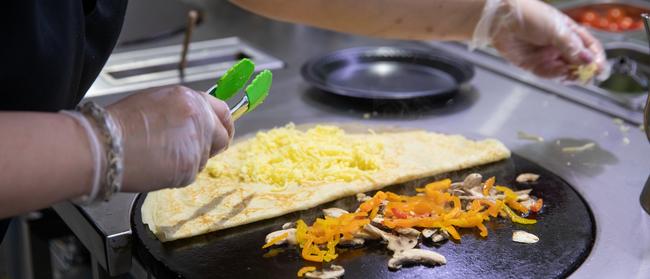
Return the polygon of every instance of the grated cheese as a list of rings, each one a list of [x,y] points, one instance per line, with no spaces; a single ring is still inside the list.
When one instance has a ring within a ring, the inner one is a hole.
[[[585,84],[591,80],[596,74],[598,70],[598,65],[595,63],[591,63],[587,65],[581,65],[576,67],[573,72],[573,75],[575,75],[578,82],[584,85]]]
[[[340,127],[325,125],[319,125],[306,131],[299,131],[292,123],[286,126],[259,133],[238,150],[238,156],[241,160],[241,165],[237,168],[226,167],[224,162],[216,160],[207,166],[208,173],[214,177],[227,177],[248,183],[262,183],[276,186],[279,192],[289,185],[306,185],[327,182],[348,182],[361,179],[371,179],[370,174],[381,169],[384,150],[383,145],[379,140],[375,140],[371,137],[348,137]]]

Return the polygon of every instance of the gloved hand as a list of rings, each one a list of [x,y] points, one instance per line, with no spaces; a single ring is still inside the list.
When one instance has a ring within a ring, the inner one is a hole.
[[[576,80],[575,70],[579,66],[585,66],[594,63],[597,67],[596,74],[606,73],[608,69],[603,48],[599,42],[581,26],[564,14],[546,3],[536,0],[487,0],[481,17],[475,30],[472,42],[472,47],[481,47],[491,43],[501,55],[515,65],[543,77],[570,80]]]
[[[179,86],[153,89],[130,96],[108,107],[108,111],[120,128],[123,137],[124,151],[124,179],[122,191],[129,192],[144,192],[167,187],[178,187],[185,186],[193,182],[197,174],[205,165],[209,158],[226,148],[233,137],[234,129],[227,104],[209,95]]]

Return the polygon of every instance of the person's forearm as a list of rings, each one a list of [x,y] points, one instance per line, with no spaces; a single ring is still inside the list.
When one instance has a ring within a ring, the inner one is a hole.
[[[298,1],[290,0],[231,0],[234,4],[258,14],[279,20],[300,23],[332,30],[370,36],[400,39],[441,40],[466,40],[471,38],[481,14],[485,0],[367,0],[360,1],[350,0],[302,0]]]
[[[83,195],[90,189],[94,166],[86,134],[81,126],[70,117],[64,115],[52,113],[0,112],[0,218],[6,217],[45,207],[57,202]]]

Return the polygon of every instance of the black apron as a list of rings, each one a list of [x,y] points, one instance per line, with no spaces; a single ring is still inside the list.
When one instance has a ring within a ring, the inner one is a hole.
[[[74,108],[80,101],[99,73],[115,45],[123,22],[128,0],[4,0],[0,4],[0,111],[55,111]],[[0,220],[0,242],[4,236],[9,220]]]

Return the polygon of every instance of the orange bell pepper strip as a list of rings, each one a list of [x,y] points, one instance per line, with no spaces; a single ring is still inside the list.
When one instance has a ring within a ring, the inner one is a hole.
[[[494,187],[499,191],[502,191],[505,195],[505,201],[508,205],[516,210],[527,214],[529,211],[526,207],[517,202],[517,194],[509,188],[502,186],[498,186]]]
[[[372,220],[377,216],[379,208],[379,206],[377,206],[373,208],[370,214],[369,219]]]
[[[483,186],[482,192],[484,196],[488,196],[489,194],[489,192],[492,188],[493,187],[496,180],[494,176],[486,180]]]
[[[499,200],[498,200],[493,203],[490,201],[482,200],[481,203],[488,204],[489,206],[487,210],[485,211],[489,214],[488,215],[493,217],[497,217],[499,212],[500,212],[504,204],[503,201]]]
[[[500,191],[504,193],[506,198],[504,199],[514,199],[516,202],[517,196],[510,188],[503,186],[495,186],[494,188],[498,191]]]
[[[376,207],[380,205],[382,201],[386,199],[387,197],[386,193],[382,192],[383,191],[378,191],[373,198],[368,200],[364,202],[359,206],[359,210],[363,212],[369,212]]]
[[[386,192],[387,196],[387,198],[385,198],[389,201],[394,202],[404,201],[405,199],[406,198],[402,196],[391,192]]]
[[[478,225],[477,223],[477,227],[480,231],[480,236],[485,237],[487,237],[488,233],[488,231],[486,227],[483,223],[479,223]]]
[[[526,214],[530,211],[524,206],[520,203],[516,201],[512,200],[507,200],[506,202],[511,208],[523,213]]]
[[[444,190],[448,189],[451,185],[452,183],[451,179],[447,179],[449,178],[433,182],[426,185],[425,184],[425,188],[428,188],[432,190]]]

